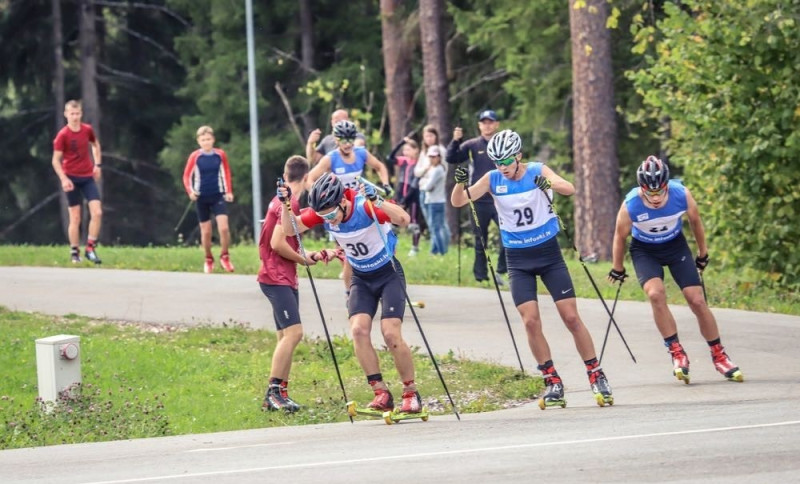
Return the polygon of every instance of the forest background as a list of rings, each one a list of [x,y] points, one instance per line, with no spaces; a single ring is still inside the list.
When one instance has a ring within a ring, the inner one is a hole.
[[[703,215],[714,263],[757,269],[772,283],[796,291],[800,285],[800,189],[800,0],[547,0],[429,0],[409,1],[387,0],[255,0],[254,11],[260,167],[263,206],[274,196],[274,181],[288,155],[305,153],[305,136],[316,127],[328,133],[330,112],[344,106],[368,137],[368,149],[382,160],[399,139],[429,123],[439,128],[444,144],[450,141],[453,126],[462,125],[469,137],[477,135],[477,113],[489,107],[499,113],[502,128],[512,128],[523,136],[525,157],[543,161],[574,182],[579,193],[571,200],[557,202],[580,251],[608,259],[615,215],[624,194],[635,185],[635,167],[650,153],[662,157],[693,192]],[[236,201],[230,212],[236,242],[253,240],[245,0],[0,0],[0,243],[61,244],[65,242],[65,202],[50,164],[54,134],[64,125],[63,106],[66,99],[83,99],[84,121],[94,124],[104,151],[104,226],[100,241],[109,245],[175,245],[178,232],[186,234],[181,243],[196,243],[193,216],[175,230],[188,201],[180,182],[185,159],[196,147],[194,133],[199,125],[210,124],[232,163]],[[456,234],[458,211],[448,210],[448,220]]]

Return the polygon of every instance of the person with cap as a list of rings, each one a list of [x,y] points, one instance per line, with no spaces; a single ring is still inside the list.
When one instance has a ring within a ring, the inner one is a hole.
[[[466,161],[470,161],[470,185],[481,179],[484,175],[495,168],[494,163],[487,154],[487,146],[489,141],[498,130],[500,124],[495,110],[488,109],[481,112],[478,117],[479,136],[462,142],[463,136],[463,129],[459,126],[454,129],[453,138],[448,146],[445,159],[447,163],[460,164]],[[474,217],[472,221],[475,237],[481,239],[475,243],[475,255],[473,267],[473,273],[476,280],[480,282],[489,280],[487,267],[485,247],[481,241],[488,242],[488,231],[490,220],[499,226],[498,217],[491,195],[487,193],[477,199],[473,200],[480,230],[476,228]],[[499,250],[496,279],[497,285],[504,285],[503,274],[507,273],[505,250],[501,244]]]
[[[428,225],[431,235],[431,253],[435,255],[443,255],[447,253],[450,236],[450,232],[445,220],[445,204],[446,200],[445,189],[446,171],[442,163],[442,151],[440,146],[434,144],[428,147],[426,154],[429,165],[424,171],[419,182],[419,189],[424,195],[424,202]]]

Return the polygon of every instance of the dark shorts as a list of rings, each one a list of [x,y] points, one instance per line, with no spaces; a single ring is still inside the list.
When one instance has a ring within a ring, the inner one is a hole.
[[[366,273],[353,270],[348,301],[348,309],[349,317],[358,314],[367,314],[374,318],[377,311],[377,307],[379,300],[382,306],[381,319],[396,318],[403,319],[405,307],[405,282],[403,270],[398,260],[394,258],[394,263],[397,273],[390,262],[375,271]]]
[[[547,288],[554,301],[576,297],[574,287],[556,237],[553,237],[547,241],[534,247],[514,249],[506,249],[506,254],[508,265],[508,272],[513,302],[518,306],[524,303],[537,300],[537,276],[541,277],[542,281]]]
[[[664,266],[668,267],[675,281],[681,289],[692,286],[700,286],[700,280],[693,256],[684,236],[681,232],[676,238],[664,243],[645,243],[633,238],[630,247],[630,254],[639,283],[643,286],[647,281],[653,278],[664,279]]]
[[[259,283],[261,289],[264,295],[268,298],[273,309],[273,314],[276,326],[278,330],[282,330],[301,322],[299,311],[299,291],[289,286],[281,285],[272,285]]]
[[[205,222],[209,221],[211,217],[211,213],[213,213],[215,217],[221,215],[227,215],[227,205],[222,194],[218,195],[210,196],[200,196],[196,202],[196,209],[199,222]]]
[[[65,192],[68,202],[68,206],[72,207],[81,204],[84,197],[87,201],[100,200],[100,194],[96,182],[92,176],[86,177],[77,177],[66,175],[72,182],[74,186],[73,191]]]

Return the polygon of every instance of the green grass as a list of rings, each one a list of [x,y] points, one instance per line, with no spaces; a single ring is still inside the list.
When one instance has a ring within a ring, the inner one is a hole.
[[[712,260],[705,277],[710,306],[800,315],[800,294],[777,288],[769,275],[742,268],[718,265]],[[202,272],[202,250],[197,247],[145,247],[103,246],[98,250],[103,259],[102,269],[160,270],[168,271]],[[414,258],[406,256],[411,246],[409,237],[402,235],[399,240],[398,257],[403,265],[409,284],[459,285],[459,265],[457,248],[453,246],[446,256],[429,256],[429,241],[422,240],[420,254]],[[71,267],[67,246],[5,246],[0,246],[0,265],[19,266]],[[259,267],[258,248],[253,245],[238,245],[231,248],[231,256],[238,274],[256,274]],[[596,292],[573,251],[564,251],[578,297],[597,298]],[[610,262],[586,264],[605,299],[614,299],[615,287],[606,282],[605,276],[610,269]],[[462,247],[460,286],[494,288],[477,282],[472,277],[473,251],[471,247]],[[634,277],[624,284],[620,294],[620,300],[645,301],[645,296]],[[337,278],[342,266],[335,262],[328,265],[318,264],[311,269],[316,278]],[[668,302],[675,304],[686,304],[681,294],[669,275],[667,277]],[[307,238],[304,243],[309,250],[333,246],[332,242]],[[89,268],[94,266],[85,261],[80,267]],[[632,266],[628,260],[625,267],[632,273]],[[544,286],[539,283],[539,291],[546,293]],[[305,271],[301,269],[299,275],[305,278]],[[496,265],[496,254],[492,261]],[[213,250],[218,254],[218,247]]]
[[[326,341],[304,340],[295,351],[291,389],[292,397],[306,407],[295,415],[260,411],[276,337],[274,332],[233,326],[221,327],[180,328],[95,320],[73,315],[58,317],[10,311],[0,307],[0,325],[5,345],[0,355],[0,449],[281,426],[348,421],[344,401]],[[541,377],[523,376],[509,367],[465,360],[449,353],[436,359],[461,413],[489,411],[531,400],[542,389]],[[39,410],[34,339],[56,334],[80,335],[83,384],[77,397],[63,402],[48,413]],[[349,399],[365,403],[373,397],[354,355],[351,341],[337,336],[334,347]],[[450,412],[449,403],[428,355],[414,348],[418,388],[434,416]],[[381,350],[379,354],[386,381],[397,397],[401,388],[389,352]]]

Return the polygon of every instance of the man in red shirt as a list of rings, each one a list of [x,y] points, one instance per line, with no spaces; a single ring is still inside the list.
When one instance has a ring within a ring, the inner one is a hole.
[[[318,260],[328,260],[334,251],[306,252],[305,259],[299,252],[299,244],[296,236],[286,236],[280,223],[284,203],[276,195],[270,203],[265,216],[259,240],[259,254],[261,261],[258,279],[261,290],[271,303],[278,336],[278,341],[273,356],[268,387],[262,406],[266,410],[282,410],[286,412],[295,412],[301,407],[288,396],[288,381],[294,349],[304,336],[299,313],[298,280],[296,270],[296,264],[314,265]],[[283,179],[291,191],[291,206],[294,213],[299,215],[299,206],[298,197],[303,193],[309,168],[307,160],[300,156],[291,156],[285,163]]]
[[[81,261],[79,247],[82,199],[87,198],[90,216],[85,257],[96,264],[102,263],[96,251],[96,246],[101,226],[102,208],[97,182],[101,179],[101,169],[102,161],[100,144],[91,125],[81,122],[82,114],[81,102],[71,99],[65,105],[64,115],[68,124],[59,131],[53,142],[52,166],[59,179],[67,197],[69,217],[68,237],[71,248],[71,259],[74,264]],[[91,144],[92,156],[88,153]]]

